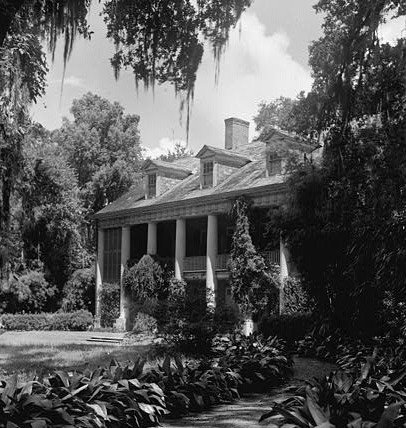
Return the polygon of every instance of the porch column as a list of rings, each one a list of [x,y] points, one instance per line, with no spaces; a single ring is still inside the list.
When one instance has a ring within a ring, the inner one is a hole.
[[[207,240],[206,273],[206,292],[207,306],[214,309],[216,304],[217,281],[216,272],[216,260],[218,248],[218,235],[217,229],[218,227],[217,216],[213,215],[208,215],[207,232]]]
[[[284,311],[284,283],[286,279],[289,275],[288,268],[288,264],[287,262],[289,257],[288,253],[288,249],[286,247],[282,238],[281,236],[280,238],[280,284],[279,307],[279,312],[281,315]]]
[[[183,272],[184,260],[186,253],[186,219],[176,219],[176,233],[175,256],[175,278],[182,281],[183,276]]]
[[[147,254],[152,255],[156,255],[157,253],[157,223],[153,222],[149,222],[148,224],[148,228],[147,249]]]
[[[96,266],[96,277],[95,300],[95,327],[98,328],[100,327],[100,318],[101,314],[100,307],[100,295],[103,279],[103,267],[104,245],[104,230],[98,227],[97,255]]]
[[[130,235],[131,237],[130,227],[126,226],[122,227],[121,236],[121,252],[120,275],[120,282],[121,286],[120,295],[120,315],[115,324],[116,329],[123,331],[125,331],[126,325],[125,302],[125,295],[123,283],[123,274],[130,256]]]

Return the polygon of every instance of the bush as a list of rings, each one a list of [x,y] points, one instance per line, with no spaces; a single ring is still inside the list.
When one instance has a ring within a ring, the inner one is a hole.
[[[141,312],[139,312],[135,317],[132,331],[133,333],[142,334],[152,334],[156,333],[157,329],[157,320],[153,317],[147,314],[145,314]]]
[[[299,312],[312,312],[313,306],[308,294],[304,288],[302,282],[299,278],[295,277],[288,277],[284,279],[284,285],[283,289],[284,293],[284,305],[283,314],[295,314]]]
[[[164,287],[164,272],[161,266],[149,255],[144,255],[139,262],[129,269],[126,269],[123,276],[123,284],[126,291],[131,293],[134,302],[141,303],[148,298],[155,298],[159,299]]]
[[[3,311],[10,313],[22,312],[33,313],[37,313],[50,308],[50,304],[56,293],[56,287],[49,284],[46,280],[42,271],[33,270],[29,270],[19,275],[14,275],[7,288],[3,285],[0,298],[2,302]]]
[[[2,327],[7,330],[20,330],[24,331],[33,330],[61,330],[84,331],[93,325],[93,317],[91,313],[84,310],[68,313],[58,312],[53,314],[49,313],[31,314],[3,314],[0,318],[0,322]]]
[[[61,330],[84,331],[88,330],[88,328],[93,326],[93,315],[88,311],[82,309],[74,312],[66,313],[62,312],[56,313],[52,315],[52,319],[51,330]]]
[[[65,285],[63,289],[63,295],[62,306],[63,310],[67,312],[77,310],[84,309],[94,313],[95,305],[95,277],[94,268],[87,268],[76,270]]]
[[[287,315],[267,315],[263,316],[258,324],[258,331],[266,337],[277,336],[289,342],[292,342],[304,338],[311,329],[312,327],[312,318],[310,313],[294,313]]]
[[[120,297],[121,289],[120,284],[114,283],[103,283],[100,292],[100,297],[99,295],[100,303],[101,318],[100,322],[102,327],[113,327],[116,319],[120,316]]]
[[[20,385],[16,376],[12,377],[8,382],[0,381],[0,427],[60,427],[64,426],[88,428],[94,427],[105,428],[131,427],[142,428],[157,426],[159,422],[159,417],[167,412],[163,391],[155,384],[141,382],[137,379],[142,373],[144,362],[138,359],[132,366],[121,367],[116,362],[112,362],[109,368],[99,368],[93,372],[89,371],[82,373],[68,373],[59,371],[42,382],[36,381],[30,382]]]

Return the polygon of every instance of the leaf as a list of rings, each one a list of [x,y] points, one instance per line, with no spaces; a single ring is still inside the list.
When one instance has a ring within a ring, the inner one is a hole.
[[[402,402],[404,401],[389,405],[383,413],[381,417],[376,426],[376,428],[391,428],[393,425],[394,421],[399,414],[400,409],[404,402]]]
[[[309,386],[306,389],[306,403],[310,413],[314,420],[317,426],[321,425],[326,422],[328,422],[328,419],[321,408],[317,402],[317,399],[314,393]]]
[[[18,378],[16,374],[14,374],[6,384],[6,385],[1,396],[2,400],[6,406],[11,402],[11,398],[9,397],[14,397],[15,392],[17,387]]]
[[[170,358],[168,355],[164,360],[163,365],[164,366],[162,366],[165,373],[169,376],[171,373],[170,362]]]
[[[142,411],[150,415],[154,415],[155,413],[155,407],[152,405],[144,403],[138,403],[139,406]]]
[[[107,418],[107,413],[105,407],[104,409],[98,404],[87,404],[87,406],[94,410],[94,411],[97,415],[102,417],[105,421]]]

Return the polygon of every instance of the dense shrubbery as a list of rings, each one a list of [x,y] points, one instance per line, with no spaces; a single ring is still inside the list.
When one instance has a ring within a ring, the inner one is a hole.
[[[291,314],[311,312],[313,308],[312,303],[308,294],[303,286],[302,281],[298,277],[290,276],[284,279],[283,290],[284,299],[283,312],[285,314]]]
[[[70,374],[59,371],[42,383],[35,381],[19,385],[16,376],[7,382],[1,381],[0,386],[0,427],[21,427],[25,426],[40,427],[69,426],[93,428],[117,428],[123,426],[142,428],[156,426],[160,415],[166,414],[164,393],[156,384],[142,383],[138,379],[142,372],[143,363],[139,361],[132,366],[122,367],[113,362],[108,368],[100,368],[93,372],[76,373]]]
[[[56,293],[56,288],[47,282],[42,271],[38,270],[28,270],[22,273],[14,275],[9,282],[3,282],[0,294],[1,307],[3,312],[12,313],[20,312],[35,313],[48,309]]]
[[[276,385],[287,379],[292,373],[292,367],[293,363],[290,357],[286,355],[284,343],[275,337],[266,339],[258,335],[252,335],[247,337],[240,334],[234,334],[215,338],[213,350],[216,356],[219,358],[218,365],[222,367],[227,368],[237,373],[241,376],[242,381],[241,390],[260,391]]]
[[[95,279],[94,268],[88,268],[84,269],[75,270],[63,289],[62,309],[66,311],[72,311],[82,309],[84,309],[94,313],[95,291]]]
[[[143,428],[157,425],[160,416],[169,412],[173,416],[179,416],[191,411],[200,411],[219,403],[229,402],[239,397],[241,391],[265,386],[272,386],[284,379],[290,371],[291,361],[283,355],[283,345],[275,339],[266,341],[253,337],[230,336],[218,341],[216,348],[217,356],[203,361],[182,361],[177,355],[173,360],[167,356],[161,364],[144,371],[144,360],[139,357],[131,366],[123,367],[114,362],[107,368],[100,368],[93,372],[87,371],[83,373],[66,373],[59,371],[41,382],[36,381],[18,384],[16,376],[8,382],[0,382],[0,427],[31,426],[45,427],[60,426],[73,426],[95,428],[130,426]]]
[[[102,327],[113,327],[116,320],[120,314],[120,291],[121,289],[120,284],[114,283],[103,283],[100,292],[100,304],[101,318],[100,322]]]
[[[157,329],[157,322],[155,318],[147,314],[140,312],[139,311],[135,317],[133,324],[132,332],[138,334],[152,334],[156,333]]]
[[[406,349],[402,340],[395,344],[393,340],[377,339],[373,352],[371,345],[363,345],[356,342],[338,345],[340,356],[338,362],[342,368],[321,380],[309,380],[297,390],[295,394],[280,402],[272,404],[271,410],[263,415],[261,420],[269,419],[270,423],[280,426],[286,424],[292,427],[308,428],[317,426],[334,427],[400,427],[406,423],[406,413],[404,403],[406,383],[406,367],[405,363]]]
[[[83,310],[68,313],[61,312],[53,313],[25,314],[3,314],[0,318],[1,327],[7,330],[21,330],[25,331],[30,330],[63,330],[84,331],[89,329],[93,324],[93,316],[90,312]]]
[[[312,327],[312,318],[310,313],[290,313],[292,314],[280,315],[267,315],[263,316],[258,324],[258,331],[266,337],[277,336],[289,342],[304,338]]]

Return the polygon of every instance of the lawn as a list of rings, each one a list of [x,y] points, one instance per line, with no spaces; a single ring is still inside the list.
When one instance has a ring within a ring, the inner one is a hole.
[[[0,335],[0,379],[5,379],[17,372],[23,381],[35,375],[42,376],[56,370],[82,370],[88,367],[92,369],[109,364],[112,358],[121,362],[132,361],[139,354],[146,354],[150,346],[149,341],[142,341],[136,344],[128,345],[94,344],[85,342],[87,337],[101,334],[85,332],[81,333],[69,332],[8,332]]]

